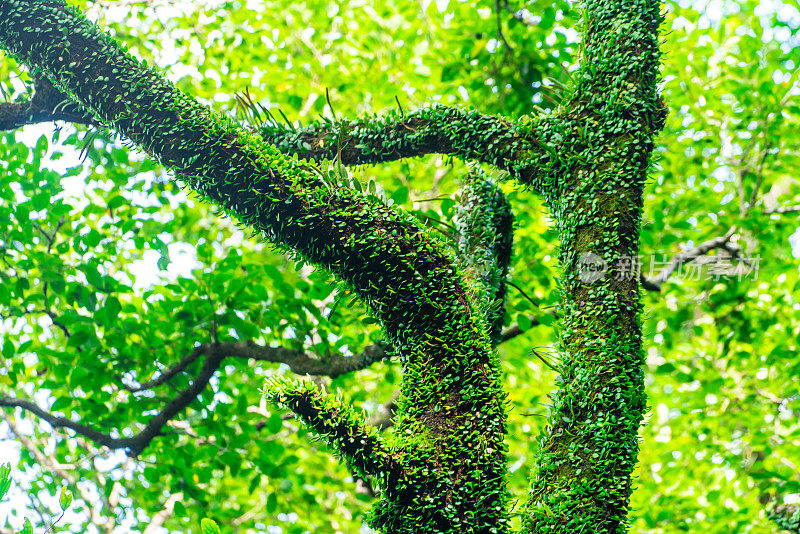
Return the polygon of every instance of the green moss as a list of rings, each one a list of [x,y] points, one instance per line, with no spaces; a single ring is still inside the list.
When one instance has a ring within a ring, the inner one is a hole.
[[[466,275],[473,285],[473,299],[479,306],[493,344],[498,344],[503,324],[503,317],[505,308],[506,282],[513,246],[513,216],[510,204],[498,185],[481,170],[476,168],[469,171],[459,195],[460,199],[456,215],[456,227],[458,234],[458,256]]]
[[[467,111],[438,104],[434,104],[408,113],[389,112],[386,116],[362,118],[355,121],[322,121],[300,128],[284,125],[274,120],[261,125],[258,130],[264,139],[276,145],[282,152],[317,161],[338,159],[346,165],[371,164],[434,153],[447,154],[492,165],[509,172],[512,177],[537,191],[542,192],[551,170],[553,159],[548,151],[549,145],[541,136],[543,132],[540,127],[544,120],[537,118],[528,118],[515,124],[496,117],[485,116],[474,110]]]
[[[794,505],[783,505],[772,502],[767,506],[767,517],[774,522],[781,529],[794,533],[800,533],[800,506]]]
[[[658,4],[644,0],[624,3],[593,1],[585,2],[586,30],[582,66],[576,75],[577,84],[560,115],[561,124],[553,130],[563,137],[556,195],[547,197],[561,238],[560,256],[563,322],[560,334],[561,370],[559,389],[553,397],[550,421],[542,436],[529,498],[523,512],[524,532],[625,532],[632,473],[638,450],[637,432],[645,407],[637,277],[623,267],[637,257],[642,196],[655,129],[656,99]],[[587,259],[606,269],[598,277],[586,275]]]

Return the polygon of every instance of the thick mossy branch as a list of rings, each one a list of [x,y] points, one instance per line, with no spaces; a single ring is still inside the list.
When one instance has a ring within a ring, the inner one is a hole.
[[[453,255],[414,218],[374,197],[328,183],[311,164],[287,157],[256,135],[243,130],[184,95],[155,72],[130,57],[97,28],[61,0],[0,0],[0,45],[38,74],[43,74],[73,100],[174,169],[199,195],[224,207],[232,216],[310,263],[327,268],[361,296],[385,327],[388,339],[405,364],[396,428],[409,483],[395,485],[394,491],[385,493],[372,518],[374,527],[396,533],[505,532],[507,528],[504,400],[496,357],[492,352],[480,315],[474,308]]]
[[[506,281],[510,266],[513,244],[513,216],[510,204],[498,185],[479,168],[470,170],[464,181],[456,214],[456,228],[458,232],[458,257],[467,276],[473,281],[477,295],[474,299],[482,309],[493,346],[497,345],[502,337],[503,318],[505,309]]]
[[[511,177],[541,192],[550,173],[553,157],[540,131],[544,120],[537,117],[515,125],[499,118],[483,115],[474,110],[469,111],[435,104],[406,114],[398,113],[354,121],[325,121],[294,129],[276,122],[264,123],[258,131],[266,141],[275,144],[282,152],[317,161],[339,159],[346,165],[371,164],[430,154],[445,154],[492,165],[509,173]]]
[[[288,408],[304,423],[341,455],[356,476],[374,476],[384,491],[391,492],[405,476],[404,467],[398,460],[379,435],[377,430],[365,422],[362,416],[356,413],[351,406],[340,398],[321,392],[312,382],[277,378],[272,378],[265,383],[264,396],[269,401]]]
[[[581,68],[575,73],[576,90],[563,106],[557,131],[563,138],[555,189],[547,198],[561,238],[562,295],[561,370],[559,389],[554,396],[549,424],[541,437],[529,501],[524,508],[523,531],[530,533],[625,533],[632,477],[638,453],[638,430],[646,405],[644,382],[637,261],[643,193],[654,136],[663,123],[663,107],[657,98],[659,2],[653,0],[587,0],[584,12],[585,41]]]
[[[767,517],[774,522],[779,528],[795,534],[800,534],[800,506],[796,505],[786,505],[773,502],[768,505],[767,510]]]

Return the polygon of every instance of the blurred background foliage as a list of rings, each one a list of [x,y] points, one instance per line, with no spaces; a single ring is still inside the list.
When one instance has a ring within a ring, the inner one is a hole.
[[[729,244],[676,271],[659,289],[643,292],[649,404],[631,512],[633,533],[775,533],[763,506],[773,496],[791,501],[800,495],[800,288],[797,259],[800,255],[799,108],[800,16],[797,2],[714,1],[696,2],[665,2],[663,94],[670,111],[646,192],[641,261],[644,276],[653,279],[673,255],[733,230]],[[146,380],[181,360],[200,342],[245,340],[309,350],[319,355],[355,354],[381,337],[364,307],[326,274],[286,258],[175,186],[162,168],[109,132],[67,124],[46,124],[0,135],[0,260],[0,391],[30,398],[54,412],[122,437],[131,435],[192,379],[181,373],[170,386],[135,395],[122,387]],[[552,111],[564,96],[577,55],[578,6],[573,2],[339,1],[80,1],[78,6],[185,91],[223,113],[256,122],[236,101],[240,94],[303,124],[325,117],[355,117],[439,101],[510,118]],[[368,485],[351,478],[320,443],[309,442],[302,426],[263,405],[258,392],[266,375],[291,372],[284,366],[229,358],[204,393],[134,460],[57,429],[20,410],[0,409],[1,461],[18,462],[14,498],[0,507],[7,532],[29,514],[40,532],[58,514],[57,487],[70,486],[77,499],[59,528],[76,532],[143,532],[157,518],[168,532],[198,532],[199,517],[212,517],[228,532],[369,532],[361,523],[372,499]],[[541,360],[553,357],[557,236],[540,201],[525,190],[505,184],[516,215],[515,250],[506,324],[523,332],[499,347],[509,394],[510,490],[521,497],[556,375]],[[446,156],[352,169],[361,182],[375,181],[387,195],[450,237],[456,195],[465,165]],[[396,391],[402,370],[390,361],[335,379],[317,379],[375,417]],[[7,101],[25,97],[30,77],[9,58],[0,55],[0,87]],[[750,264],[743,275],[732,274],[730,264]]]

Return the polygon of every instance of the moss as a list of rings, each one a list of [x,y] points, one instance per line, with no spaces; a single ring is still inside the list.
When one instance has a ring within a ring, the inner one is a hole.
[[[491,339],[495,345],[499,342],[502,328],[505,306],[506,284],[513,246],[513,216],[510,205],[498,184],[491,180],[480,168],[473,168],[467,175],[459,195],[460,199],[456,214],[456,227],[458,234],[458,256],[466,275],[473,285],[473,299],[479,306]]]
[[[564,136],[555,195],[547,198],[561,237],[560,256],[563,322],[560,334],[561,370],[559,389],[554,396],[549,424],[542,436],[529,498],[523,511],[524,532],[625,532],[631,477],[638,450],[637,433],[645,407],[639,315],[638,280],[623,267],[637,256],[643,188],[657,122],[652,118],[658,111],[655,85],[658,59],[657,29],[661,20],[657,3],[643,0],[630,2],[585,2],[585,34],[582,67],[576,74],[577,86],[560,113],[561,125],[554,130]],[[586,276],[587,258],[606,268],[597,277]]]
[[[777,526],[782,529],[794,533],[800,533],[800,506],[794,505],[784,505],[773,502],[767,506],[767,516],[770,520],[774,521]]]
[[[499,118],[482,115],[475,110],[467,111],[438,104],[434,104],[408,113],[391,112],[383,116],[362,118],[354,121],[320,121],[299,129],[273,120],[261,124],[257,130],[265,140],[276,145],[283,153],[296,154],[302,159],[324,160],[340,160],[346,165],[371,164],[434,153],[451,155],[488,164],[509,172],[512,177],[537,191],[542,191],[551,172],[553,154],[548,153],[549,145],[541,136],[540,126],[546,119],[528,118],[515,124]]]

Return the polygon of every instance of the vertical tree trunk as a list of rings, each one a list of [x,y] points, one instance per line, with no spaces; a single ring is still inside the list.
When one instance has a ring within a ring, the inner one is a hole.
[[[643,194],[654,136],[663,125],[664,111],[657,97],[659,2],[651,0],[617,1],[589,0],[584,3],[584,34],[581,67],[574,75],[575,92],[551,121],[548,139],[559,165],[547,198],[561,238],[560,258],[563,320],[560,333],[561,375],[549,423],[542,437],[529,499],[524,511],[525,532],[592,533],[625,532],[632,476],[638,452],[638,430],[646,404],[642,364],[638,263],[638,250]]]

